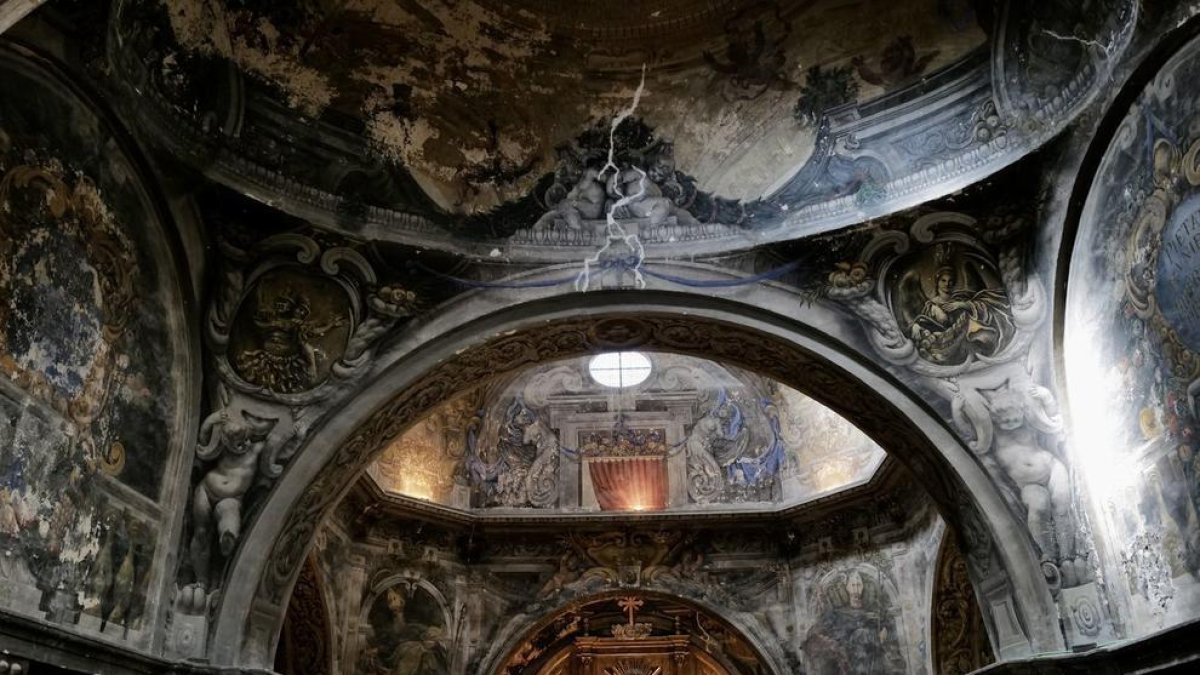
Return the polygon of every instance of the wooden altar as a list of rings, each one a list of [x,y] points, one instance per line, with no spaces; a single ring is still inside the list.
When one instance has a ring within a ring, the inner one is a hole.
[[[498,675],[741,675],[769,673],[760,658],[728,624],[680,600],[659,595],[639,593],[635,595],[607,595],[567,608],[557,616],[549,617],[510,652],[503,665],[494,671]]]
[[[574,644],[549,660],[538,675],[733,675],[716,660],[695,645],[689,635],[654,636],[632,640],[609,637],[581,636],[575,639]]]

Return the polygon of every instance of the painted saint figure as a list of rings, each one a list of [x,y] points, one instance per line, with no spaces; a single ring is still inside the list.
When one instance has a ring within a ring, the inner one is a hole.
[[[409,598],[401,586],[393,586],[385,591],[372,607],[368,619],[372,631],[360,658],[360,672],[366,675],[446,675],[449,671],[449,661],[445,641],[445,630],[435,613],[436,603],[426,592],[419,589]],[[425,605],[417,605],[418,595],[429,602]]]
[[[856,568],[844,577],[844,583],[832,583],[821,590],[827,605],[807,634],[803,647],[811,675],[883,675],[906,672],[906,665],[901,651],[894,617],[882,594],[883,589],[877,586],[871,597],[867,597],[865,580]]]
[[[735,404],[722,400],[694,424],[686,440],[688,483],[689,494],[694,502],[703,503],[718,499],[724,490],[726,473],[742,458],[747,455],[751,439],[749,427],[742,423],[741,411]]]
[[[1006,296],[1000,291],[986,288],[981,290],[956,289],[957,275],[953,268],[944,265],[935,272],[933,294],[928,297],[920,311],[909,327],[909,333],[922,357],[934,363],[959,364],[976,354],[993,355],[1006,345],[1015,331]]]

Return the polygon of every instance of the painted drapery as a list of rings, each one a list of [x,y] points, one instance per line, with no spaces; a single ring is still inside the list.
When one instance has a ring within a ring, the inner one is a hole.
[[[589,461],[589,470],[597,499],[602,510],[632,511],[659,510],[667,506],[669,493],[668,488],[666,458],[660,456],[614,457],[596,458]]]

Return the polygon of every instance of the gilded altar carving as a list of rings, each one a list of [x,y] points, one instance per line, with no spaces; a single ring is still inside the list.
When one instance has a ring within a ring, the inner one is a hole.
[[[977,670],[993,662],[994,658],[973,587],[969,578],[966,560],[950,534],[946,534],[938,557],[932,609],[933,661],[935,675],[963,675]]]

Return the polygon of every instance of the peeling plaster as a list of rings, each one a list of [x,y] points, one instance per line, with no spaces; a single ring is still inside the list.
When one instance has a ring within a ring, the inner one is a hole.
[[[884,69],[894,81],[859,86],[859,100],[868,99],[959,59],[986,42],[984,32],[971,21],[951,20],[932,5],[923,9],[863,2],[763,2],[703,11],[666,8],[667,16],[634,19],[637,30],[617,31],[630,17],[614,8],[611,26],[591,9],[549,8],[533,11],[496,6],[486,0],[410,3],[397,0],[353,0],[328,8],[302,7],[291,11],[256,2],[236,11],[223,2],[163,0],[177,41],[188,52],[227,58],[248,74],[279,89],[286,103],[306,118],[333,111],[362,120],[363,130],[381,157],[403,164],[441,207],[456,213],[479,213],[528,193],[542,176],[553,169],[554,149],[597,121],[614,115],[632,95],[642,64],[649,64],[643,118],[676,144],[678,160],[705,190],[741,199],[755,199],[803,163],[812,150],[814,131],[797,123],[791,111],[812,65]],[[921,67],[897,74],[879,65],[896,36],[912,36]],[[768,45],[762,50],[754,43],[760,25]]]

